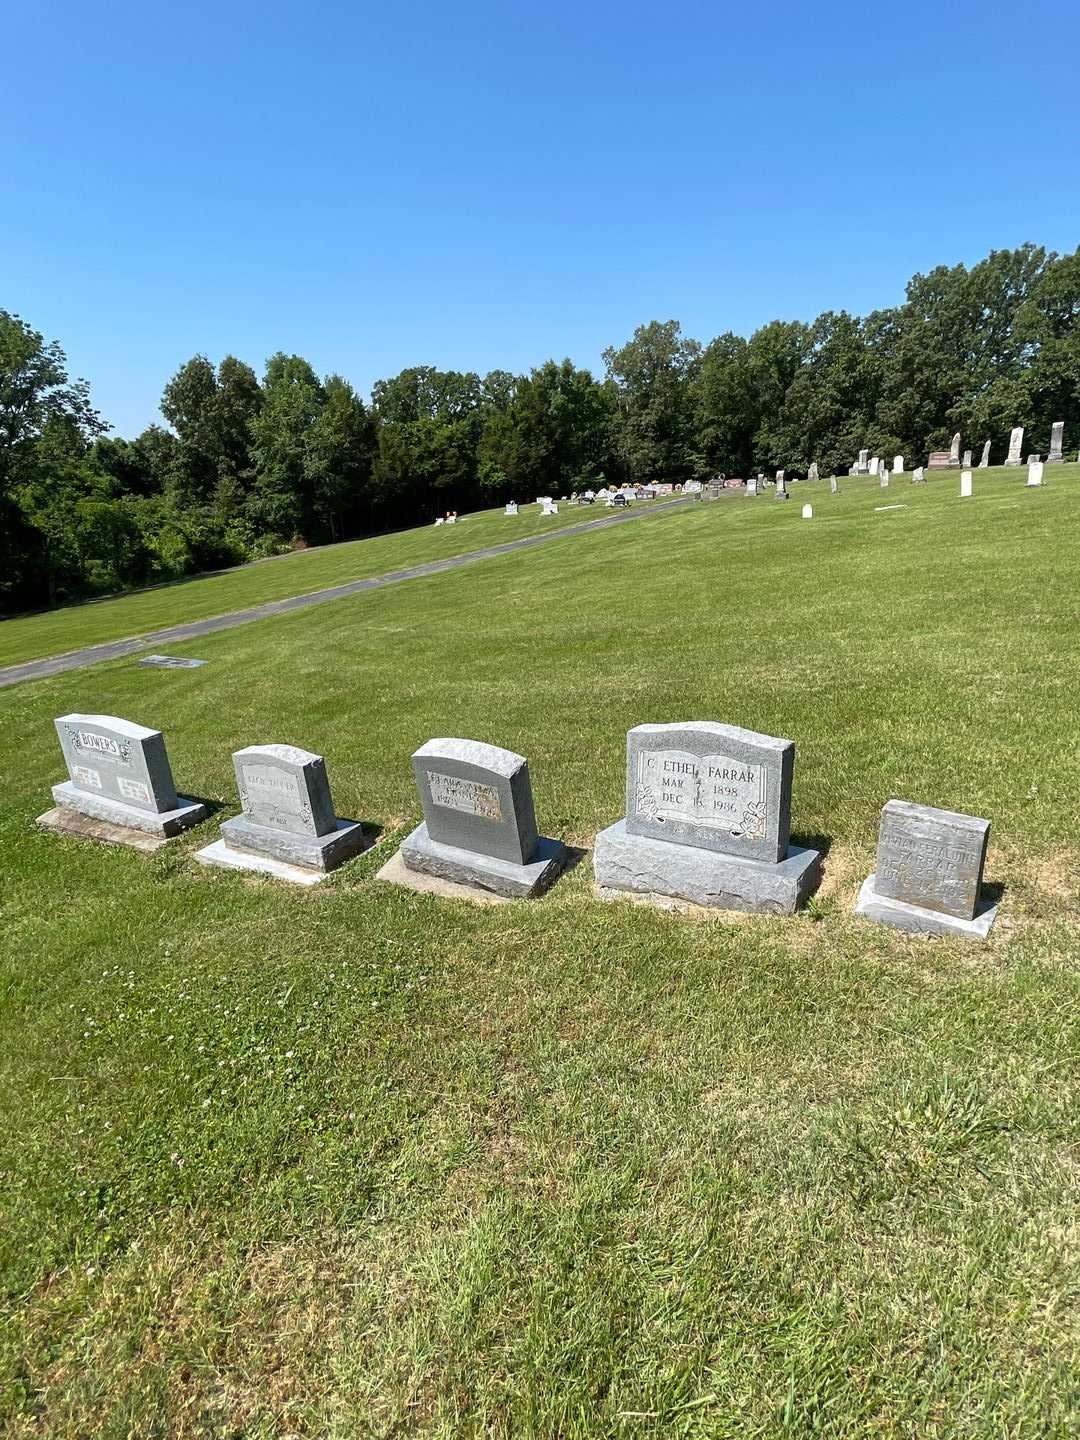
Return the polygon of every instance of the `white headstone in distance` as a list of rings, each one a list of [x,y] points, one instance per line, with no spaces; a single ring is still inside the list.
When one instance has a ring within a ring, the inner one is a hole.
[[[1064,421],[1057,421],[1052,426],[1050,448],[1046,463],[1063,463],[1063,433]]]
[[[1029,457],[1027,486],[1041,486],[1043,483],[1043,478],[1044,462],[1036,458]]]
[[[894,455],[892,474],[902,474],[904,469],[904,459],[902,455]]]
[[[444,525],[445,521],[443,517],[439,517],[433,522],[436,527]]]
[[[830,493],[834,494],[839,492],[839,483],[836,476],[832,476],[830,479]]]
[[[804,504],[802,508],[802,518],[806,519],[813,518],[813,509],[811,504]]]
[[[962,471],[960,479],[960,494],[961,498],[970,497],[972,494],[972,473],[969,471]]]
[[[1011,431],[1008,455],[1005,462],[1006,466],[1019,466],[1021,462],[1021,454],[1024,431],[1023,427],[1016,427]]]
[[[948,463],[950,467],[961,465],[960,449],[961,439],[961,432],[956,432],[953,437],[951,444]]]
[[[990,447],[991,443],[988,438],[984,444],[982,454],[978,468],[988,468],[989,462]]]

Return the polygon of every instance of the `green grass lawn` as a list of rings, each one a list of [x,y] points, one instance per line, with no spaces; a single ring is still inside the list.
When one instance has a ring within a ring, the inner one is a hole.
[[[1023,472],[976,472],[974,498],[960,502],[956,473],[881,491],[865,481],[813,487],[814,520],[769,498],[699,506],[204,638],[198,671],[138,670],[134,657],[7,690],[0,699],[0,1124],[0,1431],[7,1437],[565,1436],[1066,1438],[1080,1428],[1080,725],[1080,470],[1054,467],[1044,490],[1027,491]],[[800,916],[694,918],[593,899],[588,859],[542,900],[486,909],[377,884],[374,873],[419,814],[408,755],[429,736],[460,734],[528,754],[541,830],[583,846],[622,813],[625,731],[637,722],[715,718],[795,739],[794,838],[829,844],[822,891]],[[112,712],[165,730],[179,788],[220,804],[216,817],[151,857],[35,831],[62,765],[51,719],[68,710]],[[380,846],[311,892],[199,867],[191,857],[236,807],[230,751],[276,740],[325,753],[338,812],[383,827]],[[856,920],[849,912],[874,856],[879,807],[893,795],[991,817],[987,880],[1005,888],[990,944],[921,940]],[[388,540],[378,569],[405,562]]]
[[[518,517],[506,517],[502,508],[462,516],[454,526],[429,526],[281,556],[234,569],[106,600],[100,600],[0,622],[0,667],[69,651],[308,592],[410,566],[620,513],[599,503],[592,506],[561,505],[557,516],[543,516],[535,506],[522,506]],[[665,502],[635,502],[634,510],[653,508]]]

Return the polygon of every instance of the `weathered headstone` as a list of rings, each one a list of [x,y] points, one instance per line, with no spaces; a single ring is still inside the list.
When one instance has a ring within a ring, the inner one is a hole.
[[[702,721],[672,724],[643,724],[627,732],[626,817],[597,835],[594,853],[595,879],[602,895],[635,892],[716,908],[789,915],[812,892],[820,877],[821,854],[816,850],[790,845],[790,806],[795,747],[794,742],[715,722]]]
[[[813,509],[811,504],[804,504],[801,511],[802,518],[806,519],[813,518]]]
[[[964,451],[962,462],[962,466],[966,469],[971,468],[972,464],[972,451],[968,449]]]
[[[428,741],[413,754],[412,761],[425,820],[402,842],[398,857],[406,870],[510,898],[533,898],[542,894],[557,878],[568,858],[564,844],[538,835],[527,761],[522,755],[489,744],[465,739],[443,738]],[[394,874],[385,876],[407,884],[407,878]]]
[[[1050,448],[1046,462],[1051,464],[1063,463],[1063,437],[1064,421],[1059,421],[1052,424]]]
[[[919,466],[912,472],[912,484],[925,484],[925,476],[924,467]]]
[[[860,474],[864,474],[868,473],[869,467],[869,450],[864,448],[860,450],[857,463],[856,473]]]
[[[901,455],[895,455],[893,461],[892,474],[902,474],[904,469],[904,457]]]
[[[879,488],[888,488],[890,481],[888,468],[885,461],[881,460],[878,467]]]
[[[971,497],[972,493],[972,471],[962,471],[960,479],[960,494],[961,498]]]
[[[201,667],[209,662],[195,658],[176,657],[156,654],[142,657],[137,663],[139,668],[191,669]]]
[[[981,818],[892,799],[882,809],[875,872],[866,878],[854,911],[872,920],[916,933],[952,935],[985,940],[998,910],[982,901],[980,895],[990,822]]]
[[[291,745],[270,744],[246,747],[234,753],[233,762],[243,813],[221,824],[221,839],[197,853],[196,858],[206,864],[256,871],[307,884],[315,883],[368,845],[361,824],[336,818],[323,757]]]
[[[749,496],[757,496],[759,483],[757,477],[751,477],[746,484],[746,494]]]
[[[830,493],[834,494],[839,493],[839,481],[835,475],[830,478]]]
[[[781,469],[776,472],[775,489],[775,498],[778,500],[789,498],[785,478],[785,471]]]
[[[988,438],[984,443],[981,457],[978,468],[988,468],[989,464],[989,459],[991,442]]]
[[[879,472],[880,459],[876,455],[871,458],[868,473],[874,476],[878,476]]]
[[[505,506],[505,516],[518,516],[518,505],[514,502],[508,502]]]
[[[1016,427],[1011,431],[1008,453],[1005,463],[1006,466],[1019,466],[1021,462],[1021,455],[1024,431],[1023,427]]]
[[[952,440],[949,453],[949,467],[960,467],[960,452],[961,436],[960,432],[956,432]]]
[[[162,732],[107,715],[74,713],[57,718],[55,724],[70,779],[52,787],[53,800],[61,815],[53,811],[39,817],[39,822],[51,829],[76,828],[67,822],[74,814],[122,831],[139,832],[164,840],[199,822],[208,814],[206,805],[176,792]],[[102,834],[98,837],[124,842],[124,833]]]
[[[1044,462],[1034,456],[1029,458],[1028,469],[1027,486],[1041,486],[1043,483]]]

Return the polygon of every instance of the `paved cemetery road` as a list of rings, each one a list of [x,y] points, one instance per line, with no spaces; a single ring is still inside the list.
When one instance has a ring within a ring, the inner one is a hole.
[[[698,503],[696,496],[662,503],[642,510],[631,509],[535,535],[438,560],[192,622],[161,629],[127,639],[95,645],[61,655],[0,669],[0,687],[47,677],[168,644],[174,644],[263,619],[403,581],[423,577],[524,548],[607,527],[663,514]]]

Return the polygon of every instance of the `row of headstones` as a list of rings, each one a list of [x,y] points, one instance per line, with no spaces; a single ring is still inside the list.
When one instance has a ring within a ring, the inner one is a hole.
[[[961,432],[955,432],[949,451],[931,452],[926,468],[972,468],[973,452],[968,448],[961,457]],[[849,469],[849,474],[881,474],[886,463],[870,455],[869,449],[861,449],[857,462]],[[1052,425],[1050,450],[1045,460],[1047,464],[1063,463],[1064,421],[1057,421]],[[1024,426],[1011,429],[1008,454],[1004,463],[1008,466],[1019,466],[1022,462]],[[978,468],[988,468],[991,442],[988,438],[984,443]],[[903,473],[903,456],[895,456],[892,473]],[[1040,460],[1042,456],[1036,455],[1028,459]]]
[[[627,733],[625,816],[596,837],[593,861],[597,891],[603,898],[636,893],[659,903],[685,902],[712,909],[783,915],[794,913],[821,881],[822,852],[790,843],[790,817],[795,748],[793,741],[711,721],[639,725]],[[472,740],[441,738],[423,744],[411,757],[424,818],[398,848],[402,884],[418,874],[506,898],[538,898],[555,882],[569,860],[566,846],[538,832],[527,760],[514,752]],[[336,816],[323,757],[295,747],[275,744],[245,747],[232,755],[242,813],[221,824],[221,838],[196,854],[203,863],[268,872],[312,884],[372,843],[359,823]],[[979,901],[990,822],[976,817],[891,799],[881,813],[876,871],[864,882],[855,912],[905,930],[986,938],[997,910]],[[164,840],[207,816],[204,803],[177,795],[162,733],[110,716],[70,714],[55,721],[70,779],[52,788],[56,806],[118,828],[152,833]]]

